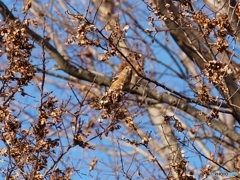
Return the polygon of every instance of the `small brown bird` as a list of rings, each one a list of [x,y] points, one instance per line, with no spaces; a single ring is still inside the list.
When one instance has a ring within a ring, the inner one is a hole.
[[[123,96],[122,91],[126,89],[130,84],[132,76],[132,70],[130,66],[126,66],[118,75],[114,77],[111,84],[109,89],[101,99],[100,102],[103,107],[110,105],[108,104],[113,104],[116,102],[122,101],[121,100]]]
[[[102,122],[102,120],[110,117],[111,113],[115,112],[115,109],[119,109],[117,110],[120,111],[121,107],[119,103],[123,98],[124,94],[122,92],[127,89],[130,84],[132,76],[132,70],[130,66],[126,66],[117,76],[113,78],[112,82],[109,89],[101,99],[100,101],[101,107],[102,110],[103,108],[103,112],[101,113],[101,117],[98,121]]]
[[[120,74],[113,78],[112,83],[108,91],[108,93],[110,93],[114,91],[122,91],[126,89],[130,84],[132,76],[132,70],[130,66],[126,66],[120,73]]]

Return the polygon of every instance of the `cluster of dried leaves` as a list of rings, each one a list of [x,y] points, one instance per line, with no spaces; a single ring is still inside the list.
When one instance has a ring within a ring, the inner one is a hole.
[[[2,24],[0,30],[0,39],[1,47],[4,48],[5,52],[7,53],[7,57],[9,61],[9,65],[7,69],[6,67],[5,74],[6,75],[0,77],[3,83],[7,85],[7,83],[12,81],[16,81],[19,87],[26,85],[27,85],[34,75],[36,70],[35,69],[31,64],[30,61],[31,52],[33,48],[33,44],[28,42],[28,39],[26,35],[26,31],[28,27],[30,21],[26,20],[22,23],[18,20],[7,25],[6,24]],[[0,50],[1,56],[4,50]],[[18,25],[21,24],[21,26]]]
[[[210,60],[205,64],[205,68],[203,72],[208,79],[210,83],[217,84],[222,91],[227,93],[229,91],[224,83],[224,78],[232,74],[232,72],[228,65],[228,64],[223,63],[220,61],[214,60]]]
[[[19,117],[21,113],[15,114],[13,110],[10,110],[15,101],[15,97],[19,94],[24,97],[25,96],[30,96],[24,92],[24,88],[30,84],[36,72],[36,68],[32,65],[31,56],[31,52],[34,47],[33,43],[30,43],[26,32],[29,26],[30,20],[24,20],[22,23],[19,19],[8,24],[2,23],[0,29],[1,57],[4,53],[8,59],[8,63],[3,75],[0,76],[1,85],[0,94],[1,101],[0,110],[1,136],[2,141],[5,143],[5,148],[1,148],[0,155],[4,157],[8,157],[11,166],[4,170],[4,174],[7,179],[17,179],[21,177],[28,179],[42,179],[44,175],[39,172],[44,169],[46,169],[50,156],[55,153],[55,148],[59,146],[59,139],[53,139],[48,137],[49,130],[51,126],[59,127],[62,120],[62,114],[66,112],[63,107],[61,108],[56,107],[57,100],[49,94],[45,94],[39,108],[39,117],[35,119],[34,124],[28,129],[24,128]],[[54,173],[53,177],[63,177],[59,170]],[[67,173],[63,173],[65,177],[70,175],[70,171]]]
[[[79,46],[84,46],[88,45],[95,46],[99,46],[100,44],[99,40],[98,38],[94,39],[90,39],[91,36],[91,32],[93,35],[97,30],[96,26],[88,21],[83,15],[79,14],[72,14],[68,13],[68,14],[74,21],[78,21],[78,25],[79,24],[76,28],[76,30],[77,34],[66,40],[68,41],[64,42],[68,45],[74,42]],[[89,35],[90,37],[88,37]]]
[[[215,18],[211,19],[205,14],[204,14],[200,11],[199,13],[195,14],[192,15],[192,17],[195,23],[196,23],[202,28],[204,36],[208,37],[210,34],[211,33],[216,31],[216,34],[215,34],[217,42],[213,45],[217,47],[218,51],[222,52],[223,51],[227,49],[229,45],[225,39],[226,36],[229,35],[233,35],[233,31],[230,24],[228,19],[228,15],[224,14],[225,15],[220,15]]]

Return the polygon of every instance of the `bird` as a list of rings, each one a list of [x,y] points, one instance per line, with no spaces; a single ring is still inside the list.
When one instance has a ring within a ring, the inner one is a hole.
[[[124,96],[123,91],[128,89],[127,88],[129,87],[132,77],[132,70],[130,66],[126,66],[118,75],[114,77],[111,84],[109,89],[101,99],[100,101],[101,109],[103,110],[100,117],[99,122],[102,122],[102,120],[108,118],[115,110],[116,109],[120,110],[122,106],[118,103],[123,99]]]
[[[112,82],[108,91],[108,93],[113,93],[111,92],[117,91],[119,92],[127,89],[127,88],[130,84],[132,77],[132,70],[130,66],[126,66],[118,75],[113,78]]]
[[[123,94],[122,92],[128,88],[130,84],[132,76],[132,70],[130,66],[126,66],[118,75],[114,77],[112,81],[109,89],[101,99],[100,102],[101,105],[106,108],[107,105],[108,107],[116,103],[116,102],[120,102],[122,100]]]

